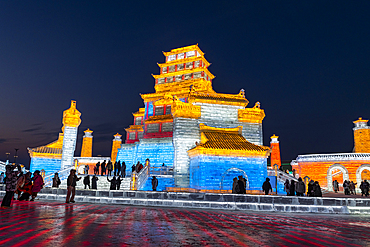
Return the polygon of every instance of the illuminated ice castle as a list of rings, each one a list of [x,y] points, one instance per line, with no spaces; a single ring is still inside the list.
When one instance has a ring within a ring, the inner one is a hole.
[[[155,93],[141,94],[145,106],[134,113],[134,124],[125,129],[127,133],[125,142],[118,151],[117,160],[125,161],[128,168],[138,161],[143,162],[149,157],[151,166],[160,166],[164,163],[168,167],[172,167],[174,172],[172,179],[158,182],[163,186],[213,190],[230,190],[233,176],[242,175],[248,179],[249,189],[256,189],[260,190],[263,182],[267,176],[267,158],[271,150],[263,145],[262,121],[265,115],[258,101],[253,108],[246,108],[248,102],[243,89],[237,94],[230,94],[216,93],[212,87],[212,81],[215,77],[208,69],[210,63],[205,59],[204,54],[197,45],[193,45],[164,52],[166,62],[159,64],[160,70],[159,75],[153,75],[155,82]]]

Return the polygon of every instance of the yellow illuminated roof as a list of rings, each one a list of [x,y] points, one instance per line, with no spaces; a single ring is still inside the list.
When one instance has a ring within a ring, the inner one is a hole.
[[[173,49],[169,52],[164,52],[162,53],[166,56],[173,55],[186,52],[195,50],[197,51],[203,56],[204,54],[200,49],[198,46],[198,44],[194,45]]]
[[[88,128],[88,129],[84,131],[84,133],[89,132],[87,133],[92,133],[93,131]]]
[[[242,126],[235,128],[220,128],[210,127],[200,123],[201,137],[201,143],[192,149],[188,151],[189,156],[194,156],[202,154],[207,155],[246,156],[250,156],[267,157],[270,153],[270,148],[268,147],[256,145],[247,141],[241,134]]]
[[[130,125],[130,127],[125,129],[127,131],[143,131],[143,125]]]
[[[139,110],[137,112],[133,113],[134,118],[135,117],[144,116],[145,112],[145,108],[139,108]]]
[[[363,120],[362,117],[358,117],[360,118],[352,123],[364,122],[366,123],[370,120]]]
[[[169,77],[177,76],[178,75],[189,74],[193,73],[200,72],[204,71],[211,79],[214,79],[216,77],[205,67],[199,67],[197,68],[189,69],[173,72],[160,74],[158,75],[152,75],[155,79]]]
[[[145,123],[149,123],[166,122],[173,121],[173,116],[170,114],[166,114],[168,115],[164,115],[150,116],[146,121],[145,119]]]

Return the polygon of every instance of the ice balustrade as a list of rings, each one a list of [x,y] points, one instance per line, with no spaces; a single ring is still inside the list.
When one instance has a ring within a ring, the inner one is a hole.
[[[149,174],[152,175],[174,175],[173,167],[162,166],[156,167],[152,166],[154,167],[149,167]]]
[[[131,177],[130,189],[133,190],[138,190],[142,188],[147,180],[149,176],[150,170],[150,162],[148,158],[145,163],[145,166],[137,173],[136,171],[132,172]]]
[[[0,161],[0,172],[4,172],[5,174],[6,168],[5,170],[6,163],[2,161]]]
[[[62,170],[58,171],[58,175],[61,181],[62,181],[68,177],[71,169],[75,169],[75,165],[71,166]],[[55,173],[52,173],[47,175],[43,178],[44,180],[44,187],[51,187],[52,185],[52,178],[53,178]]]
[[[296,182],[298,182],[298,179],[291,175],[279,170],[272,168],[268,168],[268,176],[276,176],[279,178],[277,179],[284,182],[288,179],[289,181],[294,180]]]

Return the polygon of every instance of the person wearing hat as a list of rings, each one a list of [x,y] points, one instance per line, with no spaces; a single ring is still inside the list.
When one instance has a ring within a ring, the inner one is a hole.
[[[1,207],[8,208],[10,207],[13,196],[14,198],[14,193],[16,189],[17,181],[18,177],[16,176],[21,172],[21,168],[18,164],[18,167],[17,165],[18,171],[14,171],[14,170],[16,166],[14,165],[6,165],[6,193],[2,201]]]
[[[70,174],[67,179],[67,190],[66,203],[72,202],[72,203],[76,202],[74,201],[75,193],[75,189],[77,181],[78,181],[82,178],[78,178],[76,174],[76,170],[75,169],[71,169],[70,172]]]

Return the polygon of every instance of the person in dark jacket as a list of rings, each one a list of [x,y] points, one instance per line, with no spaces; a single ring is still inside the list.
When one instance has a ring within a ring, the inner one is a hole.
[[[295,196],[296,195],[295,192],[295,181],[293,180],[291,180],[290,187],[290,191],[289,195],[291,196]]]
[[[315,181],[313,186],[314,196],[317,197],[322,197],[321,187],[320,186],[318,182],[319,181]]]
[[[262,189],[265,193],[265,195],[268,195],[271,190],[272,193],[272,187],[269,181],[271,180],[268,178],[265,179],[267,180],[263,183],[262,188]]]
[[[132,170],[132,173],[135,172],[136,166],[133,164],[132,168],[131,166]]]
[[[297,181],[295,188],[296,186],[295,190],[296,188],[296,195],[299,196],[304,196],[305,194],[306,187],[304,182],[303,181],[301,177],[299,177],[298,182]]]
[[[101,165],[101,175],[105,175],[106,173],[106,162],[104,159],[104,161]]]
[[[118,177],[121,173],[121,162],[119,161],[117,162],[116,163],[114,170],[115,169],[116,176],[117,175]]]
[[[120,190],[121,183],[123,180],[123,178],[122,180],[120,174],[116,179],[116,186],[117,190]]]
[[[126,175],[126,165],[124,161],[123,160],[121,167],[121,174],[124,179]]]
[[[240,194],[245,194],[246,192],[245,183],[243,177],[244,176],[238,176],[239,180],[238,178],[237,193]]]
[[[89,189],[90,189],[90,179],[88,174],[87,176],[85,176],[83,181],[84,185],[84,189],[86,189],[88,185]]]
[[[21,172],[21,168],[18,164],[18,166],[12,165],[6,165],[6,183],[5,181],[6,187],[6,193],[2,201],[1,207],[5,207],[6,208],[10,207],[12,199],[13,199],[15,190],[16,190],[17,181],[18,177],[16,176]],[[18,170],[16,171],[13,170],[17,167]]]
[[[108,162],[106,167],[108,171],[107,176],[112,176],[113,165],[111,161],[108,161]]]
[[[75,189],[77,181],[78,181],[82,178],[81,177],[77,177],[75,169],[71,169],[70,172],[70,174],[67,179],[67,190],[66,203],[72,202],[72,203],[76,202],[74,201],[75,193]]]
[[[156,191],[158,184],[158,179],[154,176],[153,175],[152,182],[152,187],[153,191]]]
[[[107,180],[111,183],[110,186],[110,190],[116,190],[117,183],[115,175],[110,181],[107,175]]]
[[[96,178],[95,174],[92,178],[92,189],[97,189],[97,181],[99,180],[97,176]]]
[[[96,167],[94,175],[95,174],[96,175],[100,175],[100,162],[98,162],[95,167]]]
[[[55,172],[55,174],[52,180],[52,187],[59,188],[59,186],[61,183],[60,179],[57,172],[56,174]]]
[[[237,194],[237,189],[238,181],[237,177],[234,177],[233,180],[232,188],[232,192],[233,194]]]
[[[314,196],[314,192],[313,190],[314,182],[312,179],[308,184],[307,192],[307,196],[309,197],[313,197]]]

